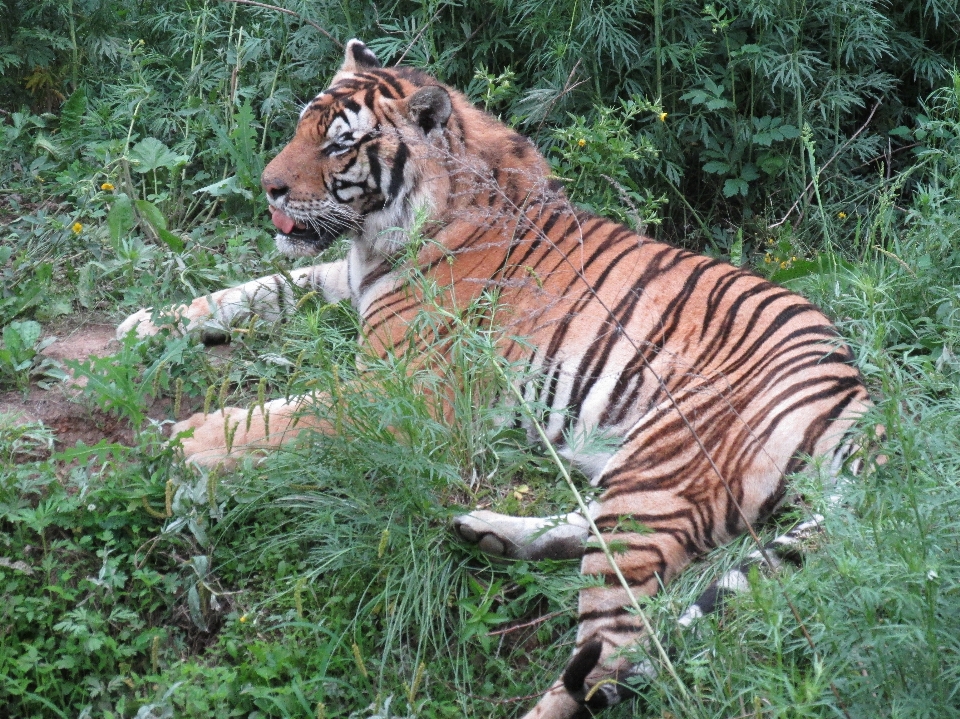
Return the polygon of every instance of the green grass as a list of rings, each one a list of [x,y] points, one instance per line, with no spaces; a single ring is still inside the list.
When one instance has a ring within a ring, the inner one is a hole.
[[[428,379],[393,363],[368,370],[385,378],[381,386],[348,395],[354,325],[348,309],[311,302],[282,330],[251,325],[224,370],[197,343],[171,337],[123,347],[113,359],[86,363],[87,398],[142,428],[135,447],[76,448],[39,461],[47,445],[44,429],[7,422],[0,434],[5,457],[0,512],[5,557],[22,558],[27,568],[3,568],[7,634],[0,653],[4,698],[24,716],[134,714],[145,706],[177,716],[307,716],[324,703],[328,716],[369,716],[388,707],[397,716],[501,716],[519,713],[531,700],[496,703],[538,692],[560,670],[569,652],[578,579],[575,562],[494,565],[450,536],[449,520],[458,507],[485,501],[504,511],[541,512],[572,509],[572,501],[549,461],[520,451],[520,439],[473,411],[453,427],[435,422],[417,386]],[[687,707],[666,674],[643,692],[650,716],[953,716],[958,714],[958,555],[960,486],[960,363],[955,357],[960,203],[946,191],[899,223],[877,228],[860,262],[825,262],[791,283],[837,318],[878,401],[871,421],[886,426],[885,465],[862,477],[842,480],[843,505],[829,506],[817,480],[800,481],[810,507],[827,515],[827,533],[803,569],[774,580],[757,575],[751,592],[683,636],[672,622],[706,582],[751,548],[746,541],[718,551],[646,606],[663,636],[679,650],[674,664],[700,705]],[[141,406],[148,394],[193,396],[193,403],[255,402],[261,384],[267,394],[343,388],[333,412],[341,432],[281,452],[266,464],[217,479],[195,477],[173,460]],[[459,374],[473,390],[491,391],[482,359],[489,339],[464,331]],[[794,602],[816,649],[811,649],[786,603]]]
[[[56,446],[53,429],[0,413],[0,702],[14,717],[518,716],[558,674],[571,651],[579,577],[575,562],[493,563],[451,536],[450,517],[478,503],[520,515],[568,511],[575,505],[556,467],[486,407],[501,381],[490,338],[469,320],[494,310],[481,302],[465,318],[426,312],[420,321],[454,328],[453,362],[410,373],[409,358],[366,363],[378,380],[355,388],[357,318],[350,308],[307,297],[297,317],[280,327],[253,320],[233,334],[229,356],[216,355],[193,338],[162,337],[117,346],[112,356],[71,365],[88,383],[77,399],[93,418],[113,418],[132,430],[133,445]],[[948,7],[880,9],[854,4],[876,21],[844,46],[828,43],[849,20],[837,3],[821,3],[800,22],[789,6],[662,7],[643,56],[623,55],[618,39],[657,8],[567,4],[546,18],[539,3],[522,2],[509,26],[476,19],[477,7],[391,5],[380,19],[392,36],[347,2],[323,21],[343,36],[379,36],[378,52],[397,55],[414,38],[409,61],[440,72],[538,140],[577,201],[771,276],[819,303],[849,339],[877,405],[864,425],[884,424],[886,463],[865,476],[841,480],[837,505],[816,477],[797,477],[807,503],[779,525],[815,511],[826,515],[826,531],[802,570],[751,580],[751,591],[690,631],[679,632],[675,619],[706,584],[752,548],[746,540],[716,551],[643,607],[672,647],[680,680],[696,699],[691,705],[666,673],[643,689],[644,708],[618,707],[609,717],[950,717],[960,715],[960,355],[960,76],[948,76],[938,58],[957,56]],[[140,306],[161,306],[289,266],[276,256],[257,187],[257,169],[289,133],[298,98],[316,90],[338,51],[272,13],[218,3],[159,4],[140,16],[119,0],[82,19],[40,2],[32,21],[48,35],[0,35],[0,93],[31,105],[4,113],[0,131],[0,390],[59,398],[58,368],[41,354],[43,332],[99,312],[116,321]],[[340,399],[327,410],[340,432],[286,448],[261,465],[214,478],[192,474],[162,440],[163,423],[190,413],[311,390],[327,391]],[[894,92],[890,77],[916,72],[919,82],[879,110],[878,123],[845,147],[873,102],[847,90],[869,74],[869,88]],[[439,423],[422,393],[440,382],[456,387],[456,423]],[[613,53],[630,65],[621,76],[593,72],[584,86],[558,96],[575,64],[603,69]],[[34,67],[13,66],[4,49],[32,42]],[[760,72],[778,57],[795,61],[776,85]],[[821,59],[831,67],[824,77],[806,78],[800,63]],[[56,116],[42,112],[54,89],[69,98]],[[882,35],[891,55],[856,54]],[[574,46],[587,32],[604,33],[595,51]],[[514,45],[538,58],[511,69]],[[803,198],[789,222],[774,227],[797,197]]]

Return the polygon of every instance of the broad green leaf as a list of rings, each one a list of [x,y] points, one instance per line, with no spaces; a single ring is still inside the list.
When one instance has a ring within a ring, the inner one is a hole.
[[[61,159],[66,153],[65,149],[57,142],[45,134],[39,134],[34,142],[34,147],[44,151],[56,159]]]
[[[127,233],[132,229],[135,223],[134,208],[130,197],[121,192],[116,198],[108,213],[107,220],[111,238],[116,243]]]
[[[739,267],[743,265],[743,241],[742,232],[739,232],[737,238],[731,247],[730,254],[730,260],[732,265]]]
[[[777,271],[771,277],[772,281],[789,286],[791,282],[806,276],[813,275],[836,277],[838,281],[843,279],[843,285],[847,284],[845,278],[852,275],[855,271],[855,267],[848,261],[836,255],[823,253],[811,260],[799,260],[788,267]]]
[[[130,150],[129,157],[135,171],[139,173],[146,173],[162,168],[173,168],[184,164],[190,160],[189,156],[176,154],[172,151],[161,141],[152,137],[147,137],[140,141]]]
[[[3,339],[4,345],[15,357],[19,357],[28,351],[32,351],[41,334],[41,327],[39,323],[31,320],[12,322],[3,328]]]
[[[794,139],[800,137],[800,131],[796,126],[785,124],[779,127],[779,131],[784,139]]]
[[[248,186],[257,182],[263,169],[263,162],[258,150],[255,117],[248,99],[241,107],[234,116],[235,128],[230,134],[233,150],[232,154],[237,162],[238,172]]]
[[[235,175],[198,189],[194,193],[206,193],[216,197],[227,196],[235,194],[241,195],[248,199],[253,199],[253,193],[242,186]]]
[[[199,593],[195,584],[189,588],[187,598],[189,611],[191,619],[196,626],[202,630],[207,631],[207,625],[204,617]]]
[[[748,182],[758,179],[760,176],[756,166],[752,163],[745,163],[741,171],[741,179],[742,179]]]
[[[159,238],[174,252],[181,253],[185,248],[185,243],[179,236],[167,230],[156,227]]]
[[[717,110],[731,108],[733,107],[733,103],[723,98],[718,97],[718,98],[707,100],[706,105],[707,109],[712,110]]]
[[[210,566],[208,555],[196,555],[192,557],[191,562],[199,578],[202,579],[206,577],[209,572]]]
[[[87,98],[84,90],[82,87],[75,90],[67,100],[61,107],[60,124],[60,129],[62,135],[69,136],[76,136],[79,132],[82,119],[87,107]]]
[[[142,217],[156,230],[167,230],[167,225],[166,220],[155,204],[146,200],[137,200],[135,204],[137,209]]]
[[[708,173],[715,174],[725,174],[731,169],[729,163],[718,161],[710,161],[703,166],[703,170]]]
[[[745,180],[739,178],[735,179],[732,178],[725,181],[723,189],[723,193],[725,197],[731,197],[737,194],[745,196],[748,194],[749,186]]]
[[[784,159],[780,156],[772,153],[762,153],[757,159],[756,164],[763,172],[769,175],[775,175],[783,169],[786,163]]]

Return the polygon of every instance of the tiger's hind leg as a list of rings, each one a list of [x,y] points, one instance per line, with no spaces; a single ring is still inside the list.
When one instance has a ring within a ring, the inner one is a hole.
[[[712,481],[717,474],[690,443],[676,445],[660,454],[643,452],[645,437],[638,431],[608,464],[598,482],[606,490],[591,513],[629,588],[624,588],[599,544],[587,544],[581,573],[602,578],[602,585],[580,591],[580,624],[574,654],[562,676],[523,719],[583,719],[597,710],[638,695],[634,678],[657,676],[656,658],[633,663],[625,650],[645,644],[639,617],[630,611],[631,596],[650,595],[674,578],[693,557],[729,540],[772,511],[784,494],[784,468],[790,468],[798,449],[790,441],[768,444],[748,462],[743,461],[722,481]],[[781,562],[799,562],[804,544],[820,530],[820,516],[801,523],[750,554],[744,563],[722,575],[679,620],[684,625],[716,609],[726,593],[745,590],[750,564],[777,566]],[[820,453],[833,475],[851,453],[844,444]],[[853,423],[851,418],[833,424],[843,431]],[[723,461],[723,450],[712,449],[712,456]],[[795,427],[789,427],[789,435],[796,435]]]
[[[692,510],[684,499],[669,491],[634,496],[628,500],[601,502],[592,514],[627,586],[622,584],[599,542],[591,541],[587,545],[582,562],[581,573],[599,578],[596,585],[581,590],[579,601],[579,626],[574,654],[562,676],[546,693],[524,719],[571,719],[591,716],[590,712],[618,703],[635,695],[629,681],[633,677],[655,674],[650,663],[636,663],[631,657],[635,648],[642,646],[645,636],[641,620],[631,609],[635,598],[652,595],[679,573],[702,548],[697,540],[692,540],[676,527],[675,518]],[[638,527],[641,522],[649,531]]]
[[[748,576],[752,567],[757,567],[762,571],[775,571],[785,564],[800,567],[812,543],[823,530],[824,516],[815,513],[811,518],[797,524],[787,531],[764,544],[762,549],[752,550],[740,564],[730,569],[709,585],[678,619],[678,624],[687,628],[699,619],[719,609],[727,598],[748,589]],[[874,453],[872,443],[883,439],[885,433],[882,426],[877,426],[874,430],[875,439],[866,438],[860,433],[845,437],[844,441],[823,456],[824,479],[833,490],[827,499],[828,506],[836,506],[842,502],[842,494],[837,484],[844,467],[848,474],[855,477],[886,461],[885,457]]]
[[[579,624],[575,650],[565,672],[524,719],[573,719],[636,695],[630,678],[655,675],[656,662],[636,661],[636,650],[649,642],[640,617],[633,609],[637,599],[657,593],[661,587],[672,581],[695,557],[733,538],[773,507],[784,492],[783,471],[797,445],[768,446],[738,460],[726,483],[717,481],[701,449],[679,431],[674,443],[661,442],[658,451],[650,451],[651,437],[672,415],[665,410],[646,417],[605,467],[597,483],[604,491],[591,513],[604,542],[588,542],[580,571],[597,582],[581,590],[579,600]],[[724,452],[711,443],[706,445],[720,466],[726,466]],[[718,445],[723,436],[714,433]]]
[[[605,491],[590,513],[604,540],[591,539],[584,552],[580,572],[597,580],[579,592],[579,625],[574,653],[560,679],[551,687],[524,719],[577,719],[636,695],[631,680],[640,676],[655,676],[654,663],[636,660],[636,651],[648,641],[640,616],[633,611],[637,599],[654,594],[679,574],[695,556],[732,537],[740,528],[726,511],[725,496],[711,483],[703,482],[703,463],[694,449],[680,448],[673,463],[665,463],[662,456],[649,456],[647,438],[638,433],[613,456],[598,481]],[[608,552],[616,564],[616,569],[608,558]]]
[[[584,631],[583,600],[581,596],[581,629],[578,635],[578,647],[560,679],[546,693],[539,704],[523,719],[545,719],[549,718],[584,719],[594,716],[593,712],[639,696],[640,679],[653,680],[659,675],[658,661],[645,660],[634,664],[617,657],[605,644],[616,645],[618,637],[609,636],[602,638],[593,637],[581,644],[582,637],[591,633]],[[677,621],[681,626],[689,627],[699,619],[719,609],[726,598],[747,590],[749,569],[754,566],[775,570],[785,563],[799,565],[803,558],[805,545],[821,531],[822,516],[816,515],[764,544],[763,549],[750,552],[742,563],[730,569],[712,583],[685,611]],[[640,626],[635,621],[625,627],[623,647],[642,639]],[[621,600],[628,601],[625,590]],[[613,540],[613,548],[617,550],[617,540]],[[636,595],[648,593],[637,590]]]
[[[454,519],[453,529],[466,542],[477,545],[485,554],[513,559],[533,560],[546,559],[573,559],[582,557],[589,532],[589,525],[586,519],[578,513],[542,518],[515,517],[484,510],[477,510]]]

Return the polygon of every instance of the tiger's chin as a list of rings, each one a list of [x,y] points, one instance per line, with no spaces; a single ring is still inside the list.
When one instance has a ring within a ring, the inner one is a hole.
[[[316,256],[332,245],[335,240],[343,233],[339,232],[325,232],[321,234],[310,228],[302,231],[296,230],[288,234],[280,232],[275,235],[275,242],[278,250],[287,257],[291,258]]]
[[[290,214],[270,203],[271,221],[279,232],[274,236],[278,250],[287,257],[293,258],[317,255],[332,245],[334,241],[349,229],[349,223],[336,217],[320,221],[301,216],[295,213]]]

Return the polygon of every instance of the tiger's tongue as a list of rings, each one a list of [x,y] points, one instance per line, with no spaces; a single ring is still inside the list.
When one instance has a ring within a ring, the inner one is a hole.
[[[296,225],[295,221],[276,207],[271,206],[270,209],[272,222],[283,234],[290,234]]]

